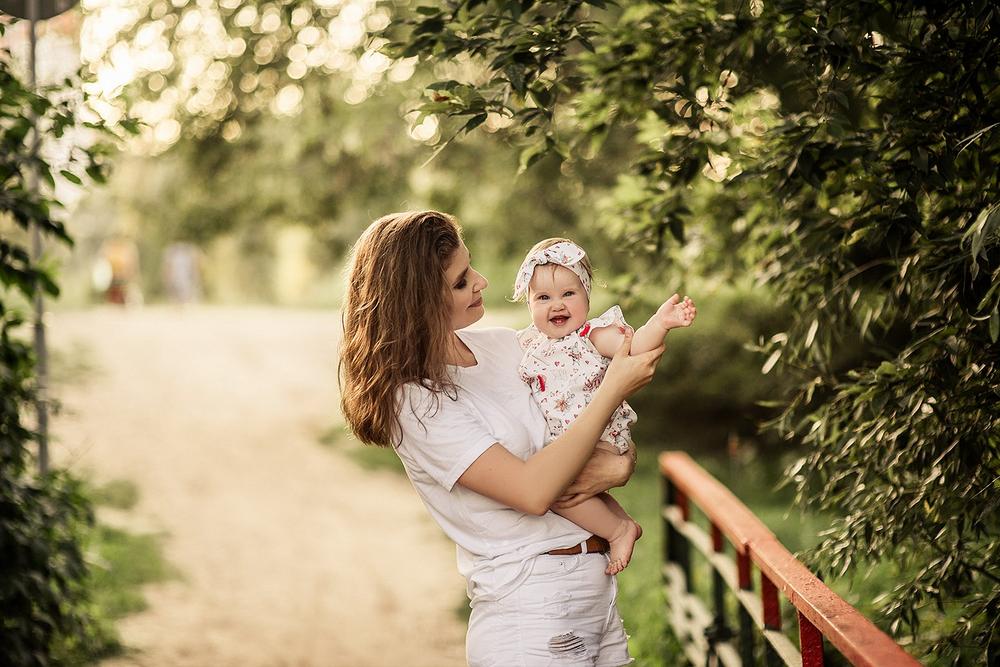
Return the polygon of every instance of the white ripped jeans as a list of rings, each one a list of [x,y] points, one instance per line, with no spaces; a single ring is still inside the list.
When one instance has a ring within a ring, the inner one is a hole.
[[[616,605],[617,585],[615,577],[604,574],[609,559],[603,554],[580,554],[569,556],[538,556],[530,576],[513,592],[497,601],[473,601],[466,643],[467,661],[470,667],[618,667],[632,662],[628,652],[626,635]]]

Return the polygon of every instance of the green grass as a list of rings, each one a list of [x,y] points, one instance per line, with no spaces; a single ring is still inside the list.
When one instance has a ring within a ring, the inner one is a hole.
[[[662,588],[660,571],[662,543],[662,527],[659,515],[661,488],[654,454],[642,451],[639,457],[635,473],[625,488],[613,489],[612,494],[643,528],[643,537],[637,542],[633,557],[629,565],[618,577],[619,588],[618,605],[629,639],[629,648],[637,667],[671,666],[684,664],[680,645],[666,623],[666,605]]]
[[[102,614],[109,618],[117,619],[146,609],[146,601],[141,589],[143,585],[166,580],[177,576],[175,571],[167,564],[162,554],[162,534],[135,534],[105,525],[98,525],[95,530],[95,549],[99,560],[91,567],[94,585],[93,598]]]
[[[319,443],[341,453],[363,469],[369,471],[376,471],[387,470],[401,474],[405,474],[402,463],[392,448],[364,445],[352,438],[343,426],[336,426],[329,429],[319,437]]]
[[[135,484],[127,480],[113,480],[103,485],[90,490],[90,496],[95,505],[110,507],[121,510],[131,510],[138,501],[139,493]]]
[[[114,621],[145,609],[147,604],[141,588],[145,585],[178,577],[177,571],[168,564],[163,555],[163,534],[136,534],[98,522],[88,536],[89,582],[94,615],[103,631],[101,645],[90,657],[94,660],[121,654],[126,650],[114,629]],[[96,506],[106,506],[121,510],[131,509],[137,502],[139,493],[134,484],[125,480],[114,480],[106,484],[91,488],[88,492]]]

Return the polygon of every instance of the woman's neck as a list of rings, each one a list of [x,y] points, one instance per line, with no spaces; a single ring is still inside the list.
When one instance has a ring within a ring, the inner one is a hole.
[[[448,364],[463,367],[469,367],[477,365],[477,359],[472,351],[458,335],[453,332],[451,338],[451,343],[448,353]]]

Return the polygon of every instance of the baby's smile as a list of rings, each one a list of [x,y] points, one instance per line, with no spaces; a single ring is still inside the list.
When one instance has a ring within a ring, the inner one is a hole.
[[[558,315],[548,319],[554,326],[561,327],[565,325],[569,318],[568,315]]]

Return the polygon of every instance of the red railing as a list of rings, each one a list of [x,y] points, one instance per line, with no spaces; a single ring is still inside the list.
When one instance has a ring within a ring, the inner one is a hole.
[[[693,665],[720,664],[729,667],[755,665],[754,637],[761,634],[764,639],[764,660],[767,665],[824,666],[824,638],[853,665],[868,667],[920,667],[918,662],[867,619],[822,583],[779,542],[772,532],[723,485],[682,452],[664,452],[658,458],[665,485],[664,524],[665,533],[663,574],[671,623]],[[712,613],[692,591],[691,547],[702,553],[712,568]],[[783,633],[779,590],[797,611],[800,649]],[[726,603],[727,590],[738,602],[738,630],[731,628]],[[689,519],[691,502],[707,517],[711,529],[708,533]],[[754,595],[751,569],[754,564],[760,573],[760,594]],[[732,544],[736,561],[725,555],[725,540]]]

